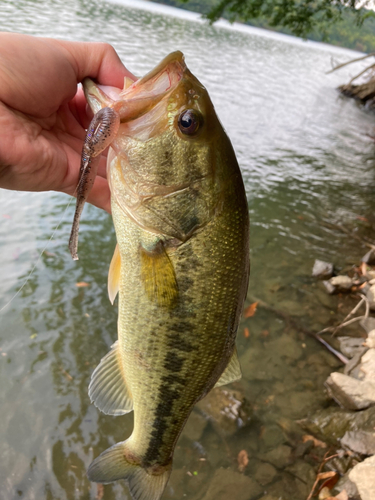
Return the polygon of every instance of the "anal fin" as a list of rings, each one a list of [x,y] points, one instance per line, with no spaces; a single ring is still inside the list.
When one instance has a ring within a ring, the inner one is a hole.
[[[155,301],[159,305],[171,309],[177,304],[178,296],[178,289],[176,277],[173,265],[164,247],[163,242],[159,241],[151,250],[146,249],[142,246],[140,247],[141,267],[142,282],[148,296],[151,301]]]
[[[119,345],[117,340],[112,346],[111,350],[107,354],[101,361],[93,373],[89,387],[89,395],[90,399],[103,413],[113,415],[122,415],[133,410],[133,404],[132,397],[127,387],[123,371],[122,363],[119,351]]]
[[[235,348],[233,353],[227,366],[220,378],[214,387],[219,387],[238,380],[242,377],[241,367],[239,362],[237,353],[237,349]]]
[[[112,304],[113,304],[119,289],[119,284],[121,269],[121,256],[119,250],[118,244],[117,244],[110,264],[108,276],[108,292],[109,298]]]

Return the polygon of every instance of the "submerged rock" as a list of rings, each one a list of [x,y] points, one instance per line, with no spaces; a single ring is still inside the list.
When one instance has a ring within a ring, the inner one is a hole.
[[[375,404],[375,382],[366,381],[362,381],[338,372],[333,372],[328,378],[325,383],[328,390],[333,399],[344,408],[352,410],[359,410],[367,408]]]
[[[229,389],[215,388],[207,396],[196,405],[197,410],[213,423],[213,425],[219,434],[223,434],[227,436],[234,434],[238,429],[243,427],[249,423],[252,415],[252,409],[249,403],[239,391]]]
[[[367,264],[371,265],[375,264],[375,251],[374,249],[370,249],[362,258],[361,261]]]
[[[281,445],[273,449],[266,453],[258,455],[260,459],[273,465],[278,468],[283,468],[288,465],[292,462],[292,448],[286,445]]]
[[[354,467],[349,474],[349,479],[354,482],[359,492],[361,500],[374,500],[375,496],[375,456],[373,456],[368,458]]]
[[[340,346],[340,351],[347,357],[351,358],[359,352],[363,353],[363,348],[364,340],[363,338],[343,336],[337,338],[339,342]]]
[[[313,266],[312,272],[312,276],[318,279],[326,280],[332,277],[333,273],[333,264],[329,263],[316,259]]]
[[[258,497],[263,491],[262,487],[253,479],[238,472],[232,471],[234,470],[220,468],[214,475],[206,493],[203,498],[203,500],[226,500],[230,499],[241,500],[251,500]]]
[[[365,342],[365,345],[369,348],[375,349],[375,329],[370,331],[367,338]]]
[[[271,483],[277,474],[277,470],[271,464],[267,463],[261,463],[258,467],[254,475],[255,481],[256,479],[258,483],[263,486],[268,484]]]
[[[366,332],[368,334],[373,330],[375,330],[375,318],[371,317],[369,317],[362,319],[359,323],[360,325]]]
[[[360,430],[366,432],[374,432],[375,412],[375,406],[359,412],[352,412],[339,409],[332,407],[318,411],[309,417],[305,419],[298,421],[299,425],[308,432],[324,442],[337,446],[340,439],[344,436],[347,431],[356,431]]]

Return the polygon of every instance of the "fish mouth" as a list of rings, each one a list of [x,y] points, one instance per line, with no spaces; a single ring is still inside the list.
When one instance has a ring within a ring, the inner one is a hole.
[[[83,83],[86,98],[94,112],[97,112],[104,107],[111,107],[119,113],[122,124],[136,119],[147,113],[153,108],[165,97],[174,90],[183,77],[184,73],[187,70],[183,54],[178,50],[165,57],[157,66],[144,76],[122,90],[112,88],[110,93],[105,87],[101,88],[90,79],[86,79]]]

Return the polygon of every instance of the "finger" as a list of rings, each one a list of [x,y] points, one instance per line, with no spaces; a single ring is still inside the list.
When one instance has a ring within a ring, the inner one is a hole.
[[[135,79],[134,75],[124,66],[114,48],[110,45],[106,43],[55,41],[64,47],[70,53],[75,69],[77,77],[77,81],[80,82],[86,77],[90,77],[94,79],[100,84],[114,86],[119,88],[123,88],[124,78],[126,76]]]

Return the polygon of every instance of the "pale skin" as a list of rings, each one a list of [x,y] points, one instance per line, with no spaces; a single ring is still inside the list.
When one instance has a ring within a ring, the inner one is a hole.
[[[82,89],[76,87],[85,77],[89,77],[102,85],[108,85],[123,88],[124,77],[136,78],[124,67],[112,46],[102,43],[71,42],[11,33],[0,33],[0,188],[27,191],[44,191],[53,190],[75,195],[79,174],[82,147],[86,129],[93,115],[88,110]],[[88,199],[90,203],[110,212],[110,193],[106,177],[105,154],[103,154],[99,164],[98,173]]]

